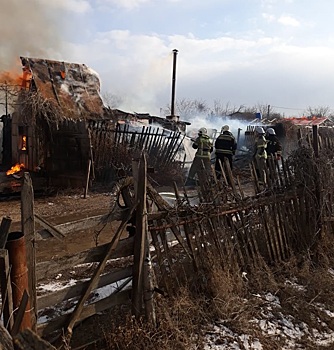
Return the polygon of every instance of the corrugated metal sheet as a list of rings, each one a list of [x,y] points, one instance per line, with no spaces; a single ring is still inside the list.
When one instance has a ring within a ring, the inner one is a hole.
[[[33,80],[39,92],[44,98],[54,100],[62,110],[64,118],[73,119],[99,119],[104,116],[105,110],[102,99],[100,95],[100,82],[98,74],[84,64],[71,63],[42,59],[33,58],[21,57],[22,64],[31,70]]]
[[[328,118],[326,117],[306,117],[296,118],[292,117],[294,118],[284,118],[284,120],[288,120],[289,121],[295,125],[300,126],[305,126],[320,125],[328,121]]]

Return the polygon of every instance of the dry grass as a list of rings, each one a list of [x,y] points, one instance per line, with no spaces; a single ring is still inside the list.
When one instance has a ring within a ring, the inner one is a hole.
[[[278,266],[272,267],[252,268],[247,275],[247,280],[235,269],[220,268],[215,265],[211,271],[205,269],[189,277],[185,284],[176,289],[174,294],[166,298],[161,296],[156,299],[158,326],[154,327],[143,320],[137,320],[130,316],[128,310],[119,310],[108,315],[108,319],[104,318],[102,323],[94,323],[96,327],[102,330],[102,343],[92,345],[86,349],[115,349],[119,350],[128,349],[204,349],[204,337],[209,325],[222,323],[234,332],[240,334],[249,334],[259,339],[264,347],[269,350],[282,348],[282,340],[276,337],[264,335],[256,325],[251,322],[254,318],[261,319],[260,308],[265,300],[254,296],[270,292],[280,299],[283,314],[290,315],[299,322],[305,322],[309,327],[323,331],[334,330],[334,320],[319,308],[319,304],[323,304],[326,309],[334,312],[334,277],[327,271],[333,264],[334,250],[331,245],[324,242],[325,246],[321,246],[321,254],[318,262],[314,262],[307,257],[294,257]],[[322,349],[307,340],[302,341],[306,349]],[[326,326],[318,320],[326,321]],[[299,285],[304,288],[295,288]],[[273,310],[274,316],[277,311]]]
[[[204,349],[204,337],[210,325],[223,324],[237,334],[248,334],[259,339],[265,350],[282,349],[284,341],[281,337],[263,333],[254,320],[263,320],[262,307],[269,303],[264,297],[268,293],[279,298],[280,307],[271,309],[272,319],[278,318],[280,314],[288,315],[297,322],[307,324],[307,328],[329,333],[334,333],[334,320],[326,311],[334,312],[334,278],[330,270],[334,265],[333,228],[331,223],[321,226],[321,232],[312,229],[318,225],[313,217],[308,219],[310,224],[305,232],[311,237],[306,244],[292,252],[288,260],[272,266],[267,265],[260,257],[256,266],[248,266],[246,277],[237,266],[222,261],[218,251],[213,251],[211,256],[202,259],[195,273],[190,263],[187,270],[180,255],[180,261],[174,263],[178,278],[172,281],[174,284],[168,297],[156,297],[158,326],[154,327],[143,320],[135,320],[124,312],[110,315],[109,320],[99,327],[104,330],[103,341],[96,349],[195,349]],[[325,196],[331,194],[331,172],[325,159],[305,164],[305,158],[313,156],[305,148],[296,154],[291,158],[300,171],[296,173],[297,183],[304,184],[306,192],[320,184],[315,179],[315,175],[322,175],[320,181],[322,188],[328,189],[328,193],[321,193]],[[317,345],[306,337],[299,341],[305,349],[324,349],[327,347]],[[331,216],[324,211],[320,214]],[[312,193],[309,197],[313,200]]]

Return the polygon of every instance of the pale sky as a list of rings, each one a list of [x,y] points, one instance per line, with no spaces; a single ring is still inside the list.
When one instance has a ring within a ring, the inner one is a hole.
[[[176,79],[176,99],[197,99],[205,101],[211,107],[216,99],[237,107],[243,105],[250,107],[260,104],[270,104],[276,111],[286,115],[300,115],[309,107],[325,106],[334,109],[333,91],[334,71],[334,0],[119,0],[0,0],[0,70],[12,69],[19,56],[46,58],[85,64],[98,72],[102,85],[102,91],[121,96],[124,101],[120,109],[159,115],[161,109],[170,104],[172,72],[172,49],[178,49]]]

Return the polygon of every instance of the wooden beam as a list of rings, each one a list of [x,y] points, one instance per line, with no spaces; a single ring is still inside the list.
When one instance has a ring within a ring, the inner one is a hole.
[[[61,241],[64,239],[65,235],[58,229],[46,220],[39,216],[40,215],[35,214],[34,216],[37,223],[39,224],[51,233],[51,235]]]
[[[10,217],[4,217],[2,220],[0,227],[0,249],[4,249],[6,244],[9,232],[10,226],[12,221]]]
[[[38,303],[39,311],[43,309],[48,307],[53,306],[66,300],[72,298],[78,297],[84,292],[88,285],[90,281],[78,281],[75,285],[46,294],[42,296],[38,297]],[[96,288],[100,288],[132,276],[132,266],[129,267],[118,269],[107,274],[101,276]]]
[[[88,164],[86,179],[86,184],[84,194],[84,199],[88,198],[87,197],[88,190],[89,186],[90,178],[91,169],[92,161],[93,160],[89,159]]]
[[[26,290],[24,290],[20,304],[17,312],[15,317],[15,321],[13,327],[11,331],[11,335],[14,336],[18,333],[28,304],[29,298],[29,296]]]
[[[78,254],[57,258],[47,261],[37,263],[36,268],[36,276],[39,281],[54,277],[59,273],[70,269],[80,264],[95,262],[99,262],[103,258],[106,253],[110,243],[108,243],[78,253]],[[132,255],[133,253],[134,242],[134,238],[132,237],[126,239],[120,240],[117,246],[110,256],[110,259],[115,259]]]
[[[129,217],[122,222],[114,236],[108,246],[107,251],[103,259],[99,264],[98,268],[95,271],[85,292],[80,299],[76,305],[75,309],[69,318],[66,328],[65,338],[68,340],[72,337],[72,331],[74,326],[81,314],[85,303],[91,292],[96,286],[100,277],[100,275],[104,269],[106,264],[110,257],[112,253],[115,249],[119,241],[120,237],[128,222],[132,216],[133,212],[137,206],[136,205],[132,207],[129,213]]]
[[[25,171],[23,178],[23,184],[21,192],[21,219],[22,231],[25,237],[26,245],[27,264],[28,270],[28,278],[29,286],[28,295],[30,296],[31,318],[32,328],[35,332],[37,321],[37,298],[36,277],[35,273],[36,265],[35,233],[34,208],[34,194],[31,177],[29,173]]]
[[[129,208],[121,208],[117,205],[112,212],[104,214],[98,215],[73,221],[60,224],[54,225],[48,222],[48,224],[65,236],[69,233],[76,232],[82,230],[86,230],[95,226],[111,222],[120,221],[124,220],[128,216]],[[39,235],[43,238],[50,238],[40,230],[38,231]],[[159,215],[159,218],[163,214],[157,213],[152,213],[153,216],[157,214]],[[164,214],[166,216],[167,213]],[[45,219],[42,220],[46,221]],[[48,230],[48,228],[45,229]]]
[[[126,304],[130,303],[130,298],[131,292],[126,290],[121,292],[113,294],[106,298],[100,300],[95,303],[85,306],[82,310],[79,316],[75,319],[75,324],[88,318],[98,313],[111,308],[112,306]],[[68,323],[69,316],[72,315],[65,314],[54,319],[49,322],[42,324],[38,325],[38,334],[45,336],[51,333],[64,327],[65,324]]]
[[[134,246],[134,259],[132,293],[132,312],[137,319],[141,316],[143,308],[143,273],[144,261],[146,253],[146,238],[145,225],[147,209],[146,208],[146,185],[147,181],[146,174],[146,159],[143,153],[139,161],[133,161],[132,166],[132,171],[134,180],[135,192],[135,198],[138,204],[136,211],[136,230]]]
[[[2,308],[0,314],[0,319],[3,313],[3,322],[6,329],[10,332],[14,324],[13,311],[13,303],[11,281],[10,272],[10,268],[8,250],[4,249],[0,249],[0,282],[1,292]]]

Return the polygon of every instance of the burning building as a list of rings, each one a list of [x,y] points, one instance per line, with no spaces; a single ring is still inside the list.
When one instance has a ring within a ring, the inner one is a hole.
[[[119,138],[117,132],[120,124],[144,121],[148,126],[153,124],[183,134],[188,123],[151,116],[147,114],[129,113],[117,109],[112,110],[104,104],[100,94],[100,82],[98,74],[84,64],[71,63],[35,58],[21,57],[23,72],[22,80],[15,110],[11,116],[5,115],[6,125],[3,132],[6,140],[6,159],[10,159],[10,166],[17,165],[17,169],[25,169],[31,172],[39,171],[47,175],[50,185],[71,186],[77,186],[85,183],[88,171],[93,163],[98,168],[112,166],[112,150],[115,143],[124,142],[124,137]],[[132,137],[131,147],[137,144],[136,138]],[[140,146],[146,148],[152,145],[150,141]],[[156,130],[151,138],[158,139]],[[169,148],[171,153],[177,143]],[[139,136],[142,141],[143,132]],[[145,131],[146,136],[150,131]]]
[[[11,164],[19,164],[29,171],[44,170],[53,182],[60,182],[64,179],[74,178],[83,179],[91,156],[91,149],[88,122],[94,120],[113,120],[111,113],[104,105],[100,93],[100,83],[98,75],[84,64],[69,63],[40,59],[21,57],[23,72],[21,88],[19,93],[15,110],[11,117],[10,131],[11,135]]]

